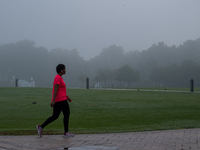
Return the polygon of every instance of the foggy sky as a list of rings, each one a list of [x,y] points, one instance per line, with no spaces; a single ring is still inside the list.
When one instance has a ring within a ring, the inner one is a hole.
[[[50,50],[54,48],[61,48],[70,50],[76,48],[84,59],[88,59],[99,54],[103,48],[115,44],[123,47],[125,51],[139,50],[139,51],[148,49],[152,44],[164,41],[169,46],[175,45],[178,46],[187,40],[194,40],[200,37],[200,1],[198,0],[0,0],[0,44],[14,43],[24,39],[35,41],[36,45],[34,46],[40,46],[45,47]]]

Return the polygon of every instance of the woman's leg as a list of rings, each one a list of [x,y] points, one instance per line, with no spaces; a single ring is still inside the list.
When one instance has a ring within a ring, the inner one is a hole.
[[[41,126],[43,128],[49,124],[50,123],[57,119],[59,117],[61,110],[61,106],[63,105],[60,105],[60,102],[56,102],[53,108],[53,115],[46,120]]]
[[[63,100],[63,105],[61,106],[63,106],[61,110],[63,112],[64,118],[63,120],[65,133],[68,132],[68,128],[69,120],[70,110],[69,105],[66,99],[64,102]]]

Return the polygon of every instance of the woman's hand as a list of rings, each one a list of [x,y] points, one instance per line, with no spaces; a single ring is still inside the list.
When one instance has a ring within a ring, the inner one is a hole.
[[[53,100],[50,105],[52,107],[54,107],[55,103]]]
[[[71,98],[68,97],[67,101],[68,100],[70,102],[72,102]]]

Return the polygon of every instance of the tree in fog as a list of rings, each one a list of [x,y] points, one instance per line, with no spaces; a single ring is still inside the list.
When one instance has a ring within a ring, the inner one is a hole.
[[[121,67],[122,68],[117,69],[116,77],[115,79],[120,82],[122,81],[127,82],[128,87],[132,86],[131,85],[131,83],[135,83],[135,82],[139,81],[140,77],[140,76],[139,72],[135,70],[128,65],[125,65]]]
[[[149,78],[153,84],[152,85],[152,86],[156,86],[173,87],[188,87],[189,85],[189,81],[191,78],[195,79],[195,81],[200,81],[200,76],[199,78],[200,70],[200,65],[191,60],[185,60],[179,65],[176,63],[173,64],[165,67],[163,66],[159,66],[152,68],[151,72],[150,73]],[[198,82],[195,84],[199,86]]]
[[[107,85],[107,81],[112,79],[113,72],[112,71],[110,68],[101,68],[100,70],[99,68],[94,79],[92,80],[97,81],[104,82],[105,84],[105,88]]]
[[[189,80],[192,78],[197,81],[199,82],[200,80],[200,65],[199,65],[195,62],[191,60],[186,60],[181,63],[182,82],[182,86],[187,87],[188,85]]]
[[[124,54],[124,49],[120,46],[113,45],[111,46],[107,47],[109,48],[104,48],[99,55],[98,55],[92,59],[91,60],[92,65],[96,67],[94,68],[103,68],[108,67],[106,68],[110,67],[108,68],[114,69],[118,68],[118,67],[123,65],[124,57],[125,59]]]
[[[6,44],[0,45],[0,86],[12,86],[11,81],[16,78],[29,81],[33,78],[36,83],[36,86],[52,86],[52,81],[56,73],[55,67],[60,63],[65,64],[67,72],[64,77],[68,87],[73,87],[80,86],[80,82],[85,82],[82,75],[83,75],[100,82],[104,82],[106,87],[111,80],[113,85],[118,81],[123,83],[126,82],[130,87],[132,83],[134,83],[140,86],[160,86],[187,87],[190,79],[193,78],[196,86],[200,87],[200,59],[199,61],[200,53],[200,38],[193,40],[188,40],[179,46],[168,46],[163,42],[158,42],[158,44],[154,44],[146,50],[140,51],[131,51],[125,53],[123,48],[120,46],[112,45],[106,48],[103,48],[100,54],[89,60],[85,60],[79,56],[79,52],[75,49],[69,50],[56,48],[49,51],[43,47],[36,47],[34,42],[27,40]],[[114,74],[112,70],[115,70]]]
[[[82,74],[78,76],[77,79],[80,83],[81,81],[81,88],[83,85],[86,81],[86,76]]]
[[[164,86],[165,87],[176,87],[181,84],[182,78],[181,70],[180,66],[179,66],[175,63],[166,67],[162,66],[153,67],[151,70],[149,78],[151,80],[152,84],[152,86],[160,87]]]
[[[33,78],[35,80],[42,80],[42,84],[46,83],[48,76],[44,73],[47,69],[48,67],[47,63],[48,53],[47,49],[46,49],[42,47],[35,47],[34,44],[36,44],[32,41],[26,40],[22,41],[20,41],[16,43],[12,43],[3,45],[0,48],[0,64],[6,64],[6,70],[1,70],[3,75],[7,77],[5,78],[4,79],[4,86],[13,86],[10,82],[13,78],[14,77],[20,79],[29,81]],[[37,82],[36,85],[40,85],[40,82]]]

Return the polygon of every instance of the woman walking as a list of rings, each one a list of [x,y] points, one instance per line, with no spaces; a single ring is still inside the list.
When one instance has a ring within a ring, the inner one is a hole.
[[[65,65],[61,64],[59,64],[56,68],[56,70],[58,74],[55,76],[53,84],[52,97],[51,103],[50,106],[53,107],[53,115],[46,120],[41,126],[39,125],[36,126],[37,128],[38,133],[41,138],[42,136],[42,132],[45,127],[46,126],[50,123],[56,120],[59,116],[61,112],[61,110],[64,116],[63,122],[64,126],[64,131],[65,131],[63,136],[66,137],[72,137],[75,135],[71,133],[70,133],[68,129],[69,118],[70,112],[68,101],[70,102],[72,101],[71,98],[70,99],[68,95],[67,97],[66,89],[66,85],[62,77],[66,72],[66,70]]]

